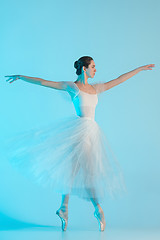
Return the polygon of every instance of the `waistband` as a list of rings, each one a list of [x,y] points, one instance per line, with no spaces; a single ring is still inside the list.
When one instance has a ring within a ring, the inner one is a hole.
[[[95,119],[90,117],[82,116],[76,115],[80,118],[82,118],[94,121],[95,123]]]

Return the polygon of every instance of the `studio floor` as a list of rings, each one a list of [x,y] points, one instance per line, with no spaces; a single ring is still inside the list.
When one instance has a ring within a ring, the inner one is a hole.
[[[144,240],[142,239],[149,240],[159,240],[160,238],[160,230],[158,229],[108,229],[106,228],[104,232],[100,232],[96,229],[86,228],[83,227],[83,229],[79,227],[79,228],[68,227],[67,231],[66,232],[62,232],[60,227],[58,226],[52,227],[46,226],[42,226],[44,227],[33,227],[24,229],[14,230],[10,230],[0,231],[0,240],[33,240],[43,240],[57,240],[61,239],[68,240],[83,240],[87,239],[98,240],[106,240],[104,239],[111,240]]]

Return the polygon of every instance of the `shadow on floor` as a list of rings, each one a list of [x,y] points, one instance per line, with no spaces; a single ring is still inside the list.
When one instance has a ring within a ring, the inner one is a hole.
[[[1,212],[0,213],[0,231],[15,230],[25,229],[30,228],[34,228],[36,230],[37,228],[41,228],[42,231],[43,229],[44,228],[49,231],[50,230],[54,231],[55,230],[59,230],[59,227],[55,226],[39,225],[40,224],[30,223],[24,222],[13,218]]]

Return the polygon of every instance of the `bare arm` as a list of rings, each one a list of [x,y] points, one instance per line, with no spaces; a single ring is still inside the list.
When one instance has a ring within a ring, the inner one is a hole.
[[[60,90],[65,90],[65,84],[64,86],[63,82],[58,82],[45,80],[41,78],[29,77],[30,76],[16,75],[11,75],[7,76],[4,76],[9,78],[9,79],[5,81],[8,81],[10,83],[11,83],[16,80],[20,79],[25,81],[28,82],[33,83],[39,85],[48,87]]]
[[[129,72],[122,75],[117,78],[103,84],[104,85],[103,87],[103,91],[105,91],[125,81],[138,73],[143,70],[152,70],[152,67],[156,66],[154,65],[156,64],[151,64],[147,65],[144,66],[140,67],[139,67]]]

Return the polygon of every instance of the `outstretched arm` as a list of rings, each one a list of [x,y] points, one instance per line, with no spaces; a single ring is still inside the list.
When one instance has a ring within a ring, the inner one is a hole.
[[[32,83],[43,86],[49,87],[60,90],[65,90],[65,85],[63,84],[63,80],[62,82],[58,82],[45,80],[41,78],[30,77],[21,75],[11,75],[7,76],[4,76],[10,78],[5,81],[9,81],[7,82],[11,83],[19,79]]]
[[[117,78],[105,83],[103,83],[103,86],[102,91],[105,91],[125,81],[138,73],[143,70],[152,70],[152,67],[155,67],[155,64],[150,64],[148,65],[142,66],[135,69],[129,72],[122,75]]]

